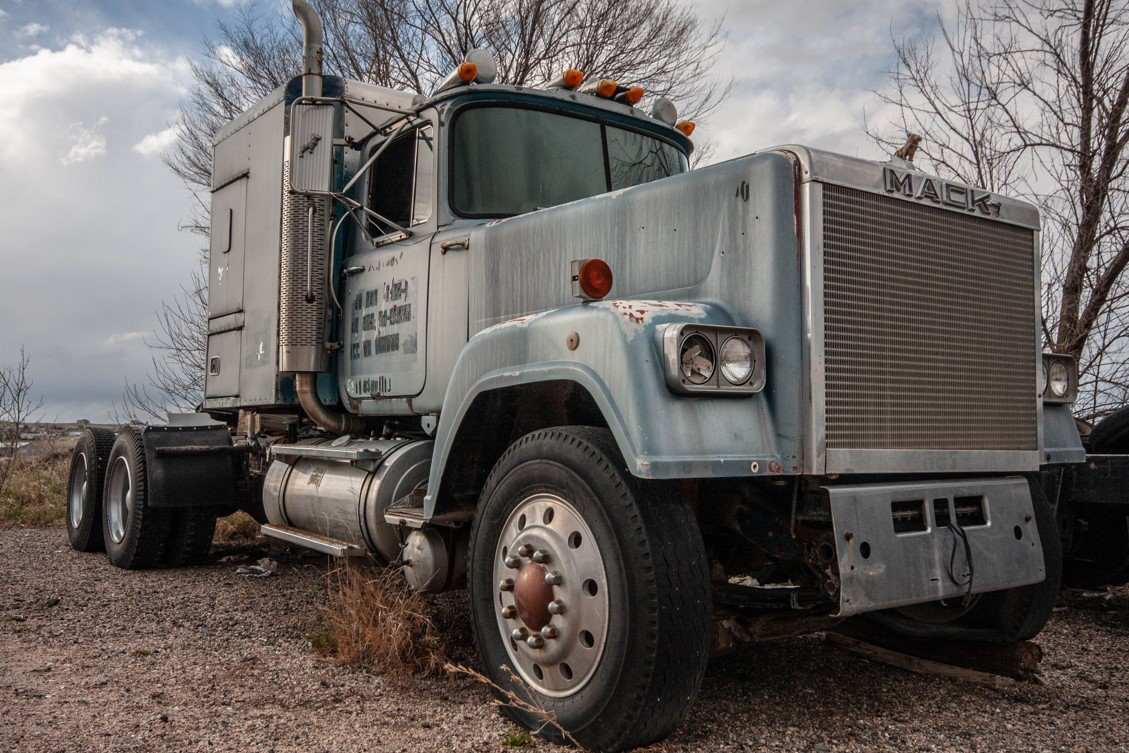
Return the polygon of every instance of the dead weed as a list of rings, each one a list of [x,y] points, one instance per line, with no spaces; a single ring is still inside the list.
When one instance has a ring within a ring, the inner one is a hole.
[[[358,665],[373,669],[393,679],[401,679],[438,673],[445,665],[445,653],[440,635],[428,612],[428,606],[423,596],[408,590],[399,571],[393,568],[377,569],[361,565],[345,564],[328,573],[328,600],[322,609],[324,626],[306,635],[313,648],[341,664]]]
[[[52,442],[39,447],[33,452],[17,457],[12,467],[11,474],[0,495],[0,525],[31,526],[56,524],[64,521],[67,507],[66,490],[71,451],[71,447],[65,442]]]
[[[260,528],[259,523],[246,512],[239,511],[231,515],[218,519],[215,527],[214,541],[221,542],[245,542],[254,541],[259,535]]]

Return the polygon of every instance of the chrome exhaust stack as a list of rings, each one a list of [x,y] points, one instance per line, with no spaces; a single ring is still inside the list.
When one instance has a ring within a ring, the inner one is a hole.
[[[284,169],[283,221],[279,313],[279,372],[295,374],[295,391],[300,405],[308,417],[324,430],[335,433],[361,433],[366,423],[359,416],[330,409],[321,402],[317,389],[317,375],[331,370],[331,358],[325,342],[328,317],[327,276],[332,260],[328,258],[329,224],[332,204],[328,196],[333,138],[322,138],[332,134],[335,108],[332,104],[311,103],[303,128],[291,120]],[[317,98],[323,95],[323,29],[316,12],[307,0],[292,0],[293,11],[303,27],[302,98]],[[296,171],[309,167],[293,163],[292,138],[302,142],[300,155],[305,163],[326,165],[317,191],[307,193],[292,186],[306,186],[305,179],[295,181]],[[313,128],[307,134],[304,127]]]
[[[312,6],[305,0],[292,0],[293,11],[303,28],[302,87],[303,96],[318,97],[322,96],[322,76],[323,32],[320,20]]]

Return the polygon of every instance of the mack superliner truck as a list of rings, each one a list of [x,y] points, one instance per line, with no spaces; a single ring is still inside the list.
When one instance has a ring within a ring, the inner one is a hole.
[[[642,90],[603,80],[586,86],[577,70],[542,90],[497,83],[490,54],[477,50],[426,97],[322,74],[320,22],[306,1],[293,0],[305,34],[302,74],[221,129],[214,139],[205,392],[200,412],[113,433],[89,429],[76,447],[68,495],[70,543],[124,568],[185,565],[207,555],[217,517],[244,508],[260,519],[264,535],[338,557],[364,556],[401,568],[410,587],[429,592],[465,587],[482,670],[499,688],[527,695],[553,715],[560,729],[521,709],[506,710],[519,723],[602,750],[627,749],[668,735],[693,702],[705,669],[716,617],[738,615],[799,634],[860,614],[907,635],[1006,643],[1034,637],[1050,617],[1062,571],[1064,488],[1104,496],[1073,473],[1089,464],[1070,410],[1078,382],[1072,358],[1041,353],[1039,215],[1029,204],[921,172],[906,158],[877,163],[798,146],[780,146],[700,169],[688,170],[692,127],[665,98],[642,110]]]

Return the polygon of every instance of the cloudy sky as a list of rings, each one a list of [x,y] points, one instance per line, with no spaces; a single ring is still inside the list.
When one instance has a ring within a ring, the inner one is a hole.
[[[21,344],[27,351],[36,388],[47,402],[46,418],[106,420],[127,382],[144,382],[151,360],[144,341],[154,327],[160,302],[174,295],[195,264],[201,239],[178,228],[191,212],[190,194],[159,160],[175,136],[172,127],[178,105],[190,86],[189,62],[201,54],[202,40],[241,3],[255,3],[268,13],[279,0],[0,0],[0,295],[0,366],[15,362]],[[883,87],[890,65],[890,35],[929,37],[937,32],[936,13],[949,14],[952,0],[708,0],[695,4],[705,20],[725,16],[730,36],[719,67],[736,81],[732,97],[699,132],[715,142],[719,160],[778,143],[801,142],[862,156],[878,156],[860,131],[864,116],[882,118],[873,90]]]

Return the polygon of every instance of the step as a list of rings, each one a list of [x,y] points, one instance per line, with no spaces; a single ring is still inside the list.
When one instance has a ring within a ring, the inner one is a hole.
[[[266,524],[261,526],[261,533],[266,536],[336,557],[355,557],[367,555],[367,549],[354,544],[317,533],[288,526]]]

